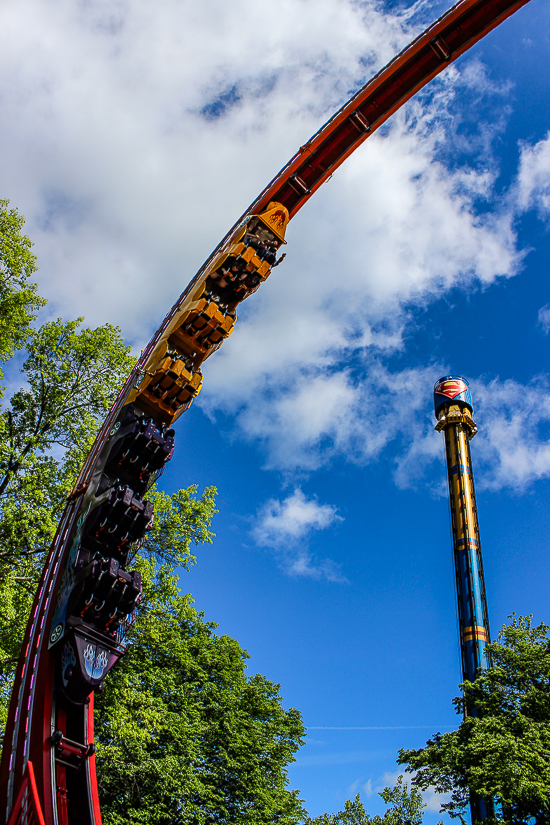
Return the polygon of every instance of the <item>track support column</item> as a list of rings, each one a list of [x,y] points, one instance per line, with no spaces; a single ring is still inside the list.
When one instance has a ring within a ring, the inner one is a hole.
[[[489,625],[471,456],[469,443],[478,430],[472,417],[473,409],[469,384],[460,376],[446,376],[438,381],[434,388],[434,401],[435,415],[438,420],[435,430],[444,432],[446,452],[454,554],[463,680],[474,681],[480,670],[491,667],[486,646],[490,639]],[[493,802],[472,795],[470,799],[472,822],[482,821],[493,815]],[[476,708],[466,708],[465,715],[478,716]]]

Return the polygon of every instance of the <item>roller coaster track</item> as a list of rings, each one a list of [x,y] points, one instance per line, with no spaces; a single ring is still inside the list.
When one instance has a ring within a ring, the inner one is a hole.
[[[124,571],[129,548],[144,538],[152,520],[152,509],[143,497],[173,450],[174,430],[168,429],[199,391],[202,378],[199,366],[234,329],[237,305],[256,290],[271,271],[288,222],[351,153],[429,81],[529,0],[461,0],[408,46],[362,88],[307,142],[263,191],[217,247],[176,302],[142,354],[106,418],[71,493],[41,575],[19,659],[5,735],[0,775],[0,818],[7,823],[45,823],[49,825],[101,825],[95,767],[93,715],[94,691],[124,651],[122,640],[142,592],[139,575]]]

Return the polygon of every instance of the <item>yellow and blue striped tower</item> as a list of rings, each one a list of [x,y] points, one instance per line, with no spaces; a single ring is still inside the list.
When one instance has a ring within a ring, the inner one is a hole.
[[[480,671],[490,666],[486,645],[490,641],[488,617],[473,474],[469,442],[478,430],[473,419],[473,406],[469,386],[463,377],[456,376],[444,376],[434,385],[434,407],[437,420],[436,431],[444,431],[446,451],[453,540],[463,679],[473,681]],[[482,821],[492,813],[492,801],[471,796],[472,822]],[[476,708],[467,708],[465,713],[477,717]]]

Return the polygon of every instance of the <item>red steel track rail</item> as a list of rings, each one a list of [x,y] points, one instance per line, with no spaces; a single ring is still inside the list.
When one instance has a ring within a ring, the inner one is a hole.
[[[137,380],[169,325],[242,220],[241,218],[211,255],[172,308],[144,351],[102,426],[69,500],[47,559],[35,597],[18,664],[5,736],[0,775],[0,821],[9,824],[24,820],[25,813],[18,808],[32,799],[34,820],[49,825],[101,825],[93,753],[93,692],[89,705],[74,706],[56,689],[55,656],[47,650],[56,596],[77,526],[87,485],[91,480],[110,431]],[[461,0],[398,55],[345,104],[297,153],[251,205],[245,215],[258,214],[274,201],[286,207],[291,219],[313,194],[352,153],[413,95],[485,35],[529,0]],[[53,730],[62,731],[66,752],[76,754],[83,748],[78,781],[72,779],[73,799],[68,802],[66,777],[71,765],[59,757],[59,744],[52,740]]]

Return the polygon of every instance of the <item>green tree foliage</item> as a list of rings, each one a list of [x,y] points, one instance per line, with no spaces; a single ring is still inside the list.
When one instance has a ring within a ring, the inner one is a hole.
[[[58,319],[30,332],[26,346],[27,356],[22,368],[26,387],[16,392],[0,416],[0,490],[2,559],[17,552],[43,552],[47,547],[75,476],[116,393],[134,362],[117,329],[107,324],[94,330],[79,329],[82,319],[72,322],[63,322]]]
[[[325,813],[314,818],[308,818],[304,821],[304,825],[370,825],[371,819],[360,799],[360,794],[358,794],[353,801],[346,799],[344,810],[333,814]]]
[[[442,806],[453,816],[462,816],[467,808],[470,790],[482,798],[493,798],[501,802],[504,821],[517,825],[534,821],[538,825],[550,824],[550,642],[547,625],[532,626],[531,616],[517,618],[512,616],[510,625],[504,625],[497,641],[488,646],[494,666],[475,681],[463,683],[464,695],[453,700],[459,714],[473,707],[479,710],[479,717],[467,715],[456,732],[442,734],[438,733],[420,750],[400,750],[398,761],[417,773],[412,781],[416,787],[423,788],[433,785],[437,791],[452,794],[450,802]]]
[[[247,823],[294,825],[305,815],[296,792],[287,791],[287,768],[305,733],[298,711],[283,708],[278,686],[261,676],[246,677],[246,654],[234,639],[214,634],[215,626],[194,609],[190,596],[181,596],[177,570],[194,564],[196,546],[213,541],[210,524],[215,511],[215,488],[207,488],[200,497],[194,486],[169,494],[153,488],[146,494],[155,507],[155,525],[128,565],[142,573],[145,590],[136,621],[127,635],[128,653],[106,681],[105,690],[97,699],[97,743],[103,818],[106,825],[130,822],[152,824]],[[101,422],[134,362],[117,329],[107,324],[94,330],[81,327],[82,319],[72,322],[54,321],[32,329],[33,312],[44,303],[27,280],[36,267],[30,241],[20,234],[23,220],[2,201],[0,312],[13,312],[0,331],[0,361],[24,346],[26,354],[21,370],[23,386],[0,411],[0,729],[5,725],[13,674],[38,577],[69,492]]]
[[[153,503],[155,516],[152,532],[148,533],[146,543],[140,550],[141,557],[149,559],[155,565],[167,562],[171,567],[180,566],[187,570],[197,561],[191,547],[206,543],[211,543],[214,534],[209,531],[211,520],[216,513],[215,506],[216,488],[208,487],[200,499],[196,498],[197,486],[193,485],[188,488],[179,490],[170,495],[155,488],[151,489],[147,494],[147,498]],[[150,571],[145,580],[149,581]]]
[[[26,356],[21,371],[25,386],[14,394],[0,413],[0,723],[4,725],[14,671],[35,587],[43,562],[75,478],[102,420],[134,361],[117,328],[107,325],[94,330],[80,329],[81,321],[67,322],[59,320],[26,331]]]
[[[394,788],[386,787],[380,794],[386,804],[390,806],[380,821],[380,825],[421,825],[423,812],[426,806],[419,791],[414,787],[409,788],[400,775]]]
[[[140,566],[145,575],[147,605],[132,629],[130,649],[97,698],[96,735],[100,795],[104,825],[143,823],[162,825],[226,823],[258,825],[299,823],[304,813],[296,792],[287,791],[286,767],[301,743],[304,728],[298,711],[283,709],[278,686],[258,674],[248,679],[245,670],[247,656],[234,639],[214,634],[215,624],[205,622],[188,597],[180,595],[175,575],[165,565],[151,577],[152,566],[148,561]]]
[[[143,574],[144,592],[137,620],[127,635],[128,652],[106,682],[104,691],[96,697],[96,738],[100,796],[104,825],[121,825],[134,822],[149,825],[211,825],[218,823],[241,825],[296,825],[305,814],[296,791],[288,791],[287,766],[303,741],[304,727],[298,710],[284,710],[278,687],[261,675],[245,676],[247,655],[233,638],[215,635],[215,624],[206,622],[193,606],[191,597],[181,595],[175,566],[186,568],[195,561],[193,547],[213,539],[208,525],[215,512],[215,488],[209,488],[197,499],[195,486],[169,496],[159,491],[148,494],[156,509],[153,529],[131,565]]]
[[[32,243],[21,231],[25,220],[15,209],[9,210],[9,200],[0,200],[0,363],[5,361],[14,354],[15,350],[24,345],[30,324],[36,316],[37,310],[46,303],[37,293],[36,285],[28,280],[36,270],[36,259],[31,251]]]
[[[382,816],[376,815],[371,817],[365,809],[358,794],[353,802],[347,799],[344,810],[335,814],[324,814],[314,819],[306,819],[304,825],[421,825],[423,811],[426,806],[418,789],[414,787],[409,788],[403,779],[400,775],[394,788],[386,787],[379,794],[389,807]]]

